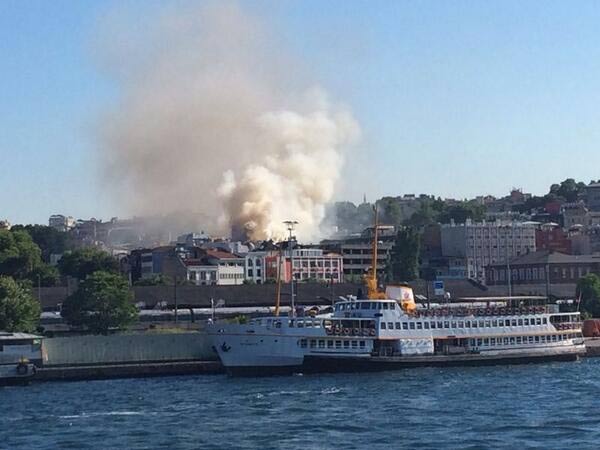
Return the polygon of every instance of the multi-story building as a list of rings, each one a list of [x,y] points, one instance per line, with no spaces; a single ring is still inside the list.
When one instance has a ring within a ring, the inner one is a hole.
[[[313,248],[300,248],[291,250],[294,257],[290,259],[289,251],[261,251],[248,253],[245,258],[246,279],[260,284],[277,279],[279,267],[281,282],[290,282],[293,276],[295,280],[300,281],[330,282],[339,283],[343,281],[343,257],[339,254],[325,252],[321,249]]]
[[[325,240],[320,243],[320,248],[343,256],[343,271],[345,280],[355,280],[365,275],[371,267],[373,251],[373,237],[374,227],[369,227],[359,236],[353,236],[346,238],[335,240]],[[391,250],[394,244],[395,236],[396,235],[394,226],[388,225],[380,225],[378,228],[378,240],[377,271],[379,277],[383,276]]]
[[[238,255],[217,250],[206,250],[206,255],[200,258],[182,260],[187,269],[187,279],[198,285],[214,284],[219,285],[238,285],[243,284],[245,272],[244,269],[244,258]]]
[[[567,232],[557,224],[541,224],[535,229],[536,250],[548,250],[568,254],[572,254],[572,244]]]
[[[75,227],[76,222],[74,218],[70,216],[66,216],[58,214],[56,214],[49,217],[49,221],[48,222],[50,227],[54,228],[59,231],[64,232],[68,231]]]
[[[442,250],[442,255],[446,257],[454,257],[465,258],[466,262],[467,277],[481,282],[485,281],[485,266],[505,262],[507,258],[526,254],[536,251],[535,230],[537,224],[530,222],[492,222],[474,223],[468,220],[465,224],[453,224],[443,225],[441,230]]]
[[[508,285],[509,280],[511,285],[558,284],[576,284],[580,278],[590,273],[600,274],[600,255],[569,255],[545,250],[511,258],[509,264],[492,264],[486,268],[486,284],[490,286],[499,285]]]
[[[587,206],[590,211],[600,211],[600,183],[592,183],[585,187],[586,197],[586,202]]]

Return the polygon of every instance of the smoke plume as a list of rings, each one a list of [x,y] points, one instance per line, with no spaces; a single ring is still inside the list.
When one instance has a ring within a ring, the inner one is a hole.
[[[140,32],[132,34],[124,22],[120,27],[110,19],[105,22],[102,46],[109,71],[119,86],[119,103],[101,119],[101,153],[106,179],[114,189],[116,197],[131,215],[176,216],[190,227],[228,234],[232,225],[253,239],[278,238],[286,234],[282,220],[298,220],[298,237],[303,240],[317,238],[325,206],[332,198],[342,170],[345,149],[358,134],[358,127],[350,113],[330,102],[324,92],[302,76],[301,64],[276,45],[265,24],[233,4],[220,3],[183,11],[163,12]]]

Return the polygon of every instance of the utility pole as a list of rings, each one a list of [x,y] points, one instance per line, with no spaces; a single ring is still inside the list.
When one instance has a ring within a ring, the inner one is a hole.
[[[295,279],[294,275],[293,258],[293,247],[292,249],[293,241],[293,231],[298,222],[294,220],[288,220],[283,222],[286,226],[289,232],[288,245],[290,260],[291,284],[290,282],[291,290],[291,303],[292,317],[294,317],[296,313],[295,310],[295,296],[294,283]]]
[[[177,288],[177,277],[175,274],[174,279],[174,306],[175,310],[174,311],[174,316],[175,324],[177,327],[178,321],[178,307]]]

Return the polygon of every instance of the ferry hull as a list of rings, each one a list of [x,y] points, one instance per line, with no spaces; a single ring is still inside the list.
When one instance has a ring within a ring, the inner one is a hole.
[[[574,361],[585,354],[585,349],[573,349],[573,351],[549,353],[536,353],[513,355],[454,355],[450,356],[442,355],[398,357],[334,357],[311,355],[306,355],[302,365],[278,366],[232,366],[226,367],[227,373],[232,376],[253,376],[290,375],[296,373],[308,374],[323,373],[373,372],[422,367],[488,366],[495,365],[509,365],[539,363],[562,361]]]

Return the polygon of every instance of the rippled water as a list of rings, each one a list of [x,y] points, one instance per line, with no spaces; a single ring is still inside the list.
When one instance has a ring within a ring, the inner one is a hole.
[[[228,378],[224,376],[199,376],[40,384],[23,387],[0,387],[0,448],[12,449],[155,448],[315,449],[326,448],[354,449],[413,448],[574,448],[600,448],[600,419],[597,396],[600,391],[600,359],[588,359],[572,363],[474,368],[416,369],[375,374],[320,375],[243,379]]]

